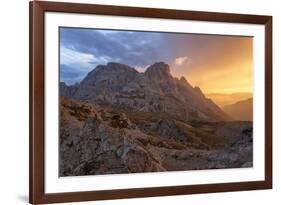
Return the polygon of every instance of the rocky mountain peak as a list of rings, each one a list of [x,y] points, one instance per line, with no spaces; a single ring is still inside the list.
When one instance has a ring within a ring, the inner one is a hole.
[[[138,72],[133,68],[124,64],[117,63],[113,62],[110,62],[106,65],[99,65],[97,66],[90,72],[88,74],[83,80],[80,84],[88,85],[92,85],[97,84],[100,82],[107,82],[110,84],[125,82],[134,79]]]
[[[188,83],[185,77],[181,76],[180,79],[181,82],[185,83],[189,84]]]
[[[201,87],[195,86],[194,89],[195,90],[197,94],[204,96],[204,95],[201,89],[199,88]]]
[[[180,80],[179,80],[181,84],[182,84],[191,88],[192,88],[191,84],[188,82],[184,76],[181,76]]]
[[[114,62],[110,62],[106,65],[107,69],[111,70],[124,71],[130,71],[128,72],[132,71],[135,71],[135,69],[127,65],[119,63]]]
[[[149,77],[160,78],[170,77],[171,76],[170,69],[169,65],[163,62],[157,62],[148,67],[145,73],[145,75]]]

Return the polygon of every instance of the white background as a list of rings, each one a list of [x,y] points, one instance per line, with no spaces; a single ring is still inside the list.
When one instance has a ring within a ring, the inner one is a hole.
[[[0,67],[1,71],[0,80],[1,97],[0,104],[1,135],[0,160],[1,165],[0,178],[0,204],[26,204],[28,192],[28,0],[15,0],[13,1],[2,1],[1,4],[0,20],[1,24],[0,39]],[[133,199],[109,201],[82,203],[80,204],[95,204],[99,205],[116,204],[134,204],[138,205],[143,204],[217,204],[215,205],[224,204],[242,204],[246,203],[257,204],[279,204],[281,200],[281,166],[279,157],[281,154],[281,141],[278,130],[281,99],[279,89],[281,82],[278,78],[281,78],[281,61],[280,57],[281,53],[281,7],[278,0],[232,0],[234,1],[224,0],[137,0],[100,0],[82,1],[87,2],[103,4],[124,5],[150,7],[168,8],[192,10],[200,10],[224,12],[246,13],[274,15],[274,39],[273,49],[274,54],[273,59],[274,109],[273,115],[274,153],[274,190],[240,192],[192,195],[185,196],[163,197],[139,199]]]

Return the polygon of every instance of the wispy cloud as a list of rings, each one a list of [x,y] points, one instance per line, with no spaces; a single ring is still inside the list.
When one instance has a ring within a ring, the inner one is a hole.
[[[62,46],[60,49],[60,63],[63,64],[67,65],[74,64],[87,64],[91,62],[96,61],[96,59],[94,55],[92,54],[85,53],[77,51],[67,48],[66,48]]]
[[[186,56],[182,56],[184,57],[177,57],[174,62],[174,64],[179,66],[189,62],[191,60]]]

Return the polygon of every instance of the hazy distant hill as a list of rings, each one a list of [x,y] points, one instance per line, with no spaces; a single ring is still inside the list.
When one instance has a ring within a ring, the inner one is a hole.
[[[240,101],[230,105],[224,106],[222,109],[229,115],[234,119],[236,120],[251,121],[253,120],[253,98],[248,98],[250,99]]]
[[[179,79],[175,78],[171,75],[169,65],[162,62],[158,62],[148,67],[144,73],[140,73],[133,68],[123,64],[115,63],[109,63],[106,65],[99,65],[94,69],[78,84],[69,87],[65,83],[61,83],[60,89],[61,95],[72,99],[81,100],[105,106],[112,106],[135,111],[169,114],[182,120],[194,121],[225,121],[231,119],[210,99],[205,97],[199,87],[192,87],[183,76]]]

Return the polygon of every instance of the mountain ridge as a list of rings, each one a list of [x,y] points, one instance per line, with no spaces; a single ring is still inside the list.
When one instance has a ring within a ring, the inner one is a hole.
[[[85,78],[78,84],[72,86],[68,86],[62,82],[60,84],[60,92],[62,96],[94,103],[101,105],[109,105],[131,109],[136,111],[151,112],[165,112],[188,121],[196,120],[203,121],[227,121],[231,118],[210,99],[206,97],[199,87],[193,87],[183,76],[179,79],[173,77],[170,71],[169,65],[163,62],[157,62],[149,66],[144,73],[140,73],[134,68],[124,64],[110,62],[106,65],[99,65],[87,74]]]

